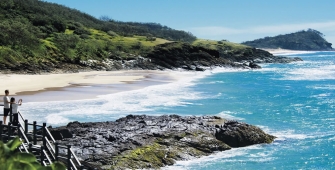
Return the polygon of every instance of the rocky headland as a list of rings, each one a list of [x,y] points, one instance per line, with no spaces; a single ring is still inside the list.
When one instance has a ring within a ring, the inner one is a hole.
[[[320,32],[316,30],[310,29],[306,29],[308,30],[304,30],[293,33],[283,35],[279,35],[272,37],[266,37],[250,41],[243,42],[242,44],[250,46],[257,48],[270,49],[286,49],[291,50],[312,51],[331,51],[335,50],[332,47],[332,43],[327,42],[325,38],[325,35]]]
[[[129,115],[114,121],[84,123],[76,122],[72,122],[65,126],[55,128],[51,128],[51,132],[57,141],[62,144],[70,145],[78,157],[87,168],[108,169],[158,169],[165,166],[172,165],[179,160],[188,160],[212,154],[216,152],[228,150],[232,148],[264,143],[272,143],[275,137],[264,132],[258,127],[244,123],[232,120],[228,120],[215,116],[200,116],[202,117],[190,116],[167,115],[159,116],[135,115]]]
[[[122,58],[112,53],[109,58],[103,61],[94,60],[82,61],[77,65],[66,65],[66,67],[60,67],[65,69],[70,68],[73,70],[87,69],[96,70],[105,70],[109,71],[116,70],[135,70],[137,69],[144,70],[182,69],[192,71],[202,71],[216,67],[226,67],[250,69],[255,69],[262,68],[257,64],[266,63],[289,63],[291,62],[302,61],[302,59],[297,57],[289,57],[275,56],[268,52],[263,50],[249,47],[242,50],[226,50],[224,51],[215,49],[203,48],[205,47],[191,45],[187,43],[177,42],[173,42],[155,46],[154,51],[152,51],[145,56],[141,56],[131,55],[127,58]]]
[[[263,50],[250,47],[238,50],[230,49],[211,49],[199,46],[195,46],[187,43],[179,42],[172,42],[158,45],[149,53],[144,56],[131,54],[126,54],[128,57],[121,57],[117,54],[111,53],[107,59],[101,60],[81,60],[73,63],[69,62],[57,62],[45,61],[38,64],[27,63],[23,63],[8,65],[4,65],[0,63],[0,70],[4,73],[15,73],[32,74],[49,73],[70,72],[74,72],[96,70],[106,71],[121,70],[153,70],[176,69],[182,69],[192,71],[202,71],[216,67],[226,67],[250,69],[256,69],[261,68],[258,64],[265,63],[286,63],[298,61],[302,61],[302,59],[289,57],[275,56],[268,52]]]

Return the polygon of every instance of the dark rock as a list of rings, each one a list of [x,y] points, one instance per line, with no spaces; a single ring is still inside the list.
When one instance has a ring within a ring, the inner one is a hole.
[[[55,140],[62,140],[63,138],[62,134],[61,134],[60,130],[50,130],[51,135],[52,135]]]
[[[242,147],[260,143],[270,143],[274,140],[275,136],[269,135],[264,132],[259,128],[255,126],[250,125],[243,123],[233,122],[229,122],[224,125],[224,128],[221,128],[215,135],[217,139],[227,144],[232,147]]]
[[[55,129],[51,128],[50,131],[50,132],[53,136],[55,140],[61,140],[65,138],[72,138],[73,136],[73,135],[69,130],[69,129],[62,127],[64,128],[59,128]]]
[[[64,127],[60,127],[51,129],[52,133],[58,135],[57,139],[60,144],[71,144],[74,151],[79,158],[87,164],[105,169],[141,169],[146,168],[157,169],[163,166],[170,165],[179,160],[187,160],[204,156],[209,155],[217,151],[222,151],[230,149],[232,147],[239,147],[262,143],[269,143],[273,141],[275,137],[267,134],[257,127],[235,121],[228,121],[216,116],[205,116],[201,117],[189,116],[183,117],[176,115],[150,116],[144,115],[129,115],[119,119],[114,122],[105,122],[85,123],[73,122]],[[73,133],[72,136],[67,133]]]
[[[260,66],[252,62],[253,63],[249,63],[249,67],[252,68],[257,69],[262,68]]]

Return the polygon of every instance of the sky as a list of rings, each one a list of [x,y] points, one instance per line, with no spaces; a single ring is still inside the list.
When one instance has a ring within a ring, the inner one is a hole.
[[[174,29],[190,32],[197,37],[202,39],[223,40],[239,43],[265,37],[291,33],[311,28],[319,31],[324,34],[327,41],[333,44],[333,48],[335,48],[335,0],[238,0],[43,0],[45,1],[60,4],[68,7],[73,8],[98,18],[102,16],[106,16],[118,21],[130,22],[158,23]]]

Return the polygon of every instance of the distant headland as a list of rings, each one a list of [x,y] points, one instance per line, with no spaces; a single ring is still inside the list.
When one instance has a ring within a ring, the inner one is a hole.
[[[316,30],[310,29],[306,30],[304,30],[293,33],[283,35],[279,35],[274,37],[268,37],[257,39],[256,40],[243,42],[242,44],[250,46],[257,48],[270,49],[279,49],[277,48],[284,49],[293,50],[314,51],[326,51],[335,50],[332,48],[332,44],[328,42],[324,39],[324,35],[320,32]]]

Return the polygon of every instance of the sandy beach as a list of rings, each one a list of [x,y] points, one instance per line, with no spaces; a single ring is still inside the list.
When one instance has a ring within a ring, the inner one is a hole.
[[[95,71],[74,73],[52,74],[31,75],[19,74],[0,74],[1,83],[0,88],[4,92],[5,89],[9,89],[11,96],[22,98],[29,101],[52,101],[63,100],[84,99],[93,98],[102,94],[106,94],[115,93],[115,92],[142,88],[150,85],[164,83],[174,81],[180,78],[170,72],[166,71],[131,70],[127,71]],[[2,101],[1,97],[0,101]]]

